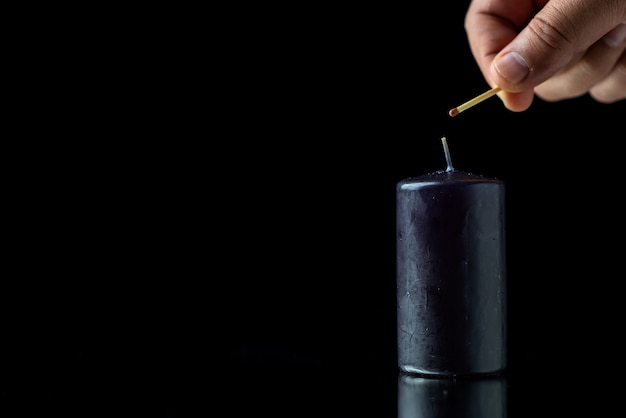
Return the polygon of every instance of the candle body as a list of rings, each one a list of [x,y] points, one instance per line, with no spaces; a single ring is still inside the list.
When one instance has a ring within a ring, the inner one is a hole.
[[[457,171],[441,171],[400,181],[396,186],[397,286],[398,366],[403,372],[446,376],[500,373],[506,368],[507,354],[507,336],[504,183],[499,180]]]

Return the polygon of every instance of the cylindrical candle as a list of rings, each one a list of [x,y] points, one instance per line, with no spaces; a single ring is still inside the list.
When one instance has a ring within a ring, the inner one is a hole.
[[[496,374],[505,370],[507,360],[505,230],[505,207],[504,184],[501,180],[450,169],[403,180],[396,186],[397,280],[397,320],[398,366],[403,372],[430,375],[454,376],[459,375]]]

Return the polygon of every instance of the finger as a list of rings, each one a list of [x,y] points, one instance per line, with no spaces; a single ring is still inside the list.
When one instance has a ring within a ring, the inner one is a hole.
[[[615,70],[616,66],[626,49],[626,25],[621,24],[604,37],[591,46],[579,59],[575,58],[571,64],[535,88],[537,95],[547,101],[554,101],[581,96],[589,92],[592,88],[603,80]]]
[[[626,50],[611,72],[601,81],[591,88],[590,93],[591,97],[599,102],[608,104],[616,102],[620,100],[626,99]]]
[[[518,93],[514,93],[503,91],[499,92],[497,95],[502,101],[505,107],[509,110],[516,112],[520,112],[524,111],[528,109],[532,103],[534,96],[533,90],[523,92]]]
[[[524,0],[513,2],[503,1],[474,0],[470,3],[464,22],[470,48],[477,63],[487,82],[493,87],[495,83],[491,80],[491,64],[496,55],[508,44],[513,40],[532,17],[542,5],[537,6],[534,0]],[[545,4],[549,0],[543,0]]]
[[[578,57],[605,34],[609,28],[614,28],[626,19],[626,0],[551,0],[542,8],[516,38],[499,52],[492,63],[491,76],[493,82],[509,92],[517,92],[532,89],[554,75],[560,70],[571,65],[572,61]],[[589,21],[589,16],[593,16],[593,21]]]

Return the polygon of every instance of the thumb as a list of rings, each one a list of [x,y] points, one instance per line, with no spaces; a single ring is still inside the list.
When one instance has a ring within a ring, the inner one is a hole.
[[[550,0],[533,18],[523,30],[505,47],[500,51],[491,64],[491,76],[495,84],[510,92],[521,92],[531,90],[579,57],[594,43],[616,26],[626,21],[626,0]]]

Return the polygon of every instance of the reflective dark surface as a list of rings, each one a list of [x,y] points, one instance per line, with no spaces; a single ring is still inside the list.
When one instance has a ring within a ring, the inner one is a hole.
[[[412,376],[401,374],[398,379],[398,418],[411,418],[426,417],[439,418],[443,417],[458,418],[506,418],[508,403],[507,395],[508,387],[505,377],[449,379],[437,379]]]

